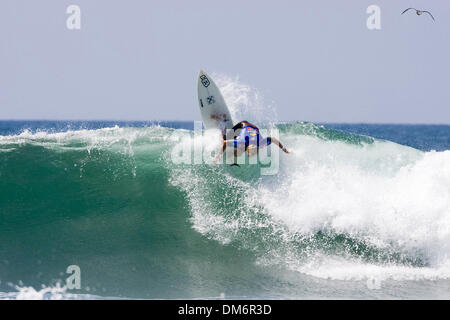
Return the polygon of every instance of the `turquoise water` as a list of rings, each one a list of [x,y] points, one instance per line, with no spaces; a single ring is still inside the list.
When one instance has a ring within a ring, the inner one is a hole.
[[[196,164],[175,164],[172,157],[174,148],[192,143],[212,145],[219,142],[208,136],[194,137],[192,122],[118,122],[0,121],[0,290],[2,298],[15,297],[21,293],[40,292],[42,285],[53,288],[49,295],[60,293],[77,298],[121,297],[126,298],[203,298],[226,297],[299,298],[450,298],[450,126],[312,124],[297,122],[276,124],[281,140],[293,151],[292,155],[281,154],[278,174],[247,180],[224,165]],[[58,283],[64,284],[68,265],[78,265],[81,270],[81,289],[55,289]]]

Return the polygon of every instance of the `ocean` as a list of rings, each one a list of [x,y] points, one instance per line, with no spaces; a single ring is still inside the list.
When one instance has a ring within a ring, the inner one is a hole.
[[[173,148],[184,146],[218,149],[221,140],[209,135],[194,136],[194,122],[54,121],[0,121],[0,299],[38,298],[97,299],[119,298],[158,299],[220,299],[224,298],[301,299],[450,299],[450,125],[318,124],[303,122],[274,122],[271,127],[278,130],[280,139],[293,153],[280,155],[279,169],[275,174],[257,176],[250,179],[232,172],[228,165],[173,163]],[[79,269],[79,289],[67,287],[67,267],[76,265]]]

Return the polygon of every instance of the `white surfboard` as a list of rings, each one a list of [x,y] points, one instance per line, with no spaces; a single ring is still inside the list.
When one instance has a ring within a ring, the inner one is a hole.
[[[202,70],[199,72],[198,85],[198,94],[199,106],[203,123],[206,129],[218,129],[222,131],[233,128],[233,122],[229,110],[219,89],[211,78]]]

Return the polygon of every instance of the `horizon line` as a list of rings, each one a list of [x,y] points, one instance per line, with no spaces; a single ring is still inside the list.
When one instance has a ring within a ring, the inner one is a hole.
[[[100,121],[109,122],[184,122],[201,121],[200,119],[178,120],[149,120],[117,119],[60,119],[42,118],[30,119],[24,118],[22,119],[0,119],[0,122],[15,121],[17,122],[22,121],[34,122],[43,121],[66,122],[96,122]],[[418,122],[376,122],[354,121],[337,122],[331,121],[319,121],[297,120],[279,120],[278,123],[301,122],[311,123],[318,124],[344,124],[353,125],[357,124],[364,125],[427,125],[446,126],[450,126],[450,123]]]

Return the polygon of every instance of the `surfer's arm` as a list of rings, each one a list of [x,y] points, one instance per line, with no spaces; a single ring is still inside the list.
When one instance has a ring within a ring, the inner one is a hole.
[[[272,143],[276,144],[276,145],[286,153],[290,153],[290,152],[287,148],[283,146],[281,142],[277,139],[273,137],[270,137]]]

